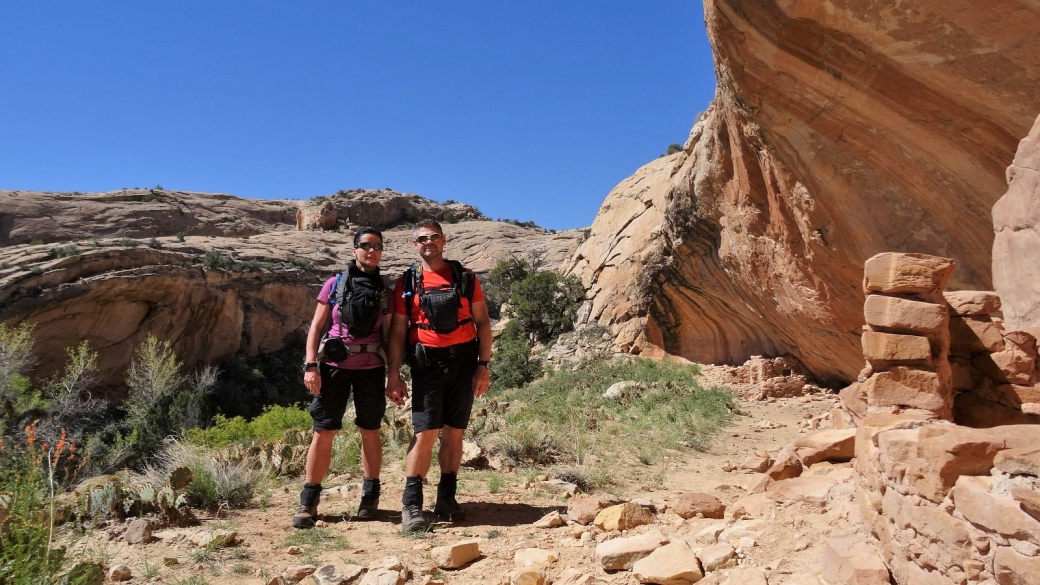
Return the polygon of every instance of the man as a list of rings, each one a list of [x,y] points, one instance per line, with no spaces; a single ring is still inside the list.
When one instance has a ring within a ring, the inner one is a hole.
[[[334,437],[340,429],[350,396],[353,390],[357,425],[362,439],[361,458],[364,477],[358,520],[375,519],[379,501],[382,448],[379,430],[386,405],[383,352],[386,291],[378,269],[383,249],[382,233],[372,227],[363,227],[354,234],[353,259],[343,273],[326,281],[317,298],[318,302],[307,339],[304,384],[314,396],[310,409],[314,431],[306,462],[305,483],[300,495],[300,506],[292,521],[295,528],[310,528],[314,526],[323,480],[330,466]],[[322,362],[318,363],[319,341],[327,325],[329,329],[323,348]]]
[[[416,223],[413,229],[413,241],[422,265],[412,267],[398,280],[395,288],[393,316],[389,335],[387,397],[400,406],[408,395],[408,388],[400,376],[402,356],[408,360],[412,378],[412,416],[414,433],[406,458],[406,483],[402,501],[402,532],[413,532],[426,528],[422,517],[423,497],[423,480],[430,467],[433,447],[440,436],[439,456],[440,478],[434,512],[439,519],[454,522],[463,520],[463,513],[456,499],[457,475],[461,462],[464,430],[468,424],[474,399],[488,391],[490,379],[489,369],[492,347],[491,327],[483,292],[473,273],[462,269],[461,264],[445,259],[443,253],[447,240],[439,223],[427,218]]]

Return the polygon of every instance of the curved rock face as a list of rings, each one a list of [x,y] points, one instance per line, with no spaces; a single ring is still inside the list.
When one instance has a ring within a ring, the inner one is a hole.
[[[49,243],[0,245],[0,322],[35,324],[36,377],[49,377],[67,361],[65,349],[85,339],[98,354],[102,380],[105,385],[120,385],[133,353],[149,333],[168,341],[188,368],[218,362],[240,353],[254,355],[275,351],[305,335],[320,285],[351,259],[352,232],[357,223],[399,222],[405,210],[457,211],[463,215],[474,208],[460,204],[444,205],[412,195],[383,192],[353,192],[355,197],[333,197],[337,231],[296,230],[297,211],[319,208],[329,200],[303,202],[255,201],[228,196],[164,191],[162,196],[125,197],[123,193],[83,194],[1,192],[5,238],[16,243],[36,238]],[[449,239],[445,253],[478,272],[488,272],[500,258],[536,253],[551,268],[561,264],[582,233],[577,230],[554,233],[493,221],[465,221],[443,224]],[[389,281],[417,259],[408,225],[384,228],[383,274]],[[235,218],[213,211],[227,207]],[[350,200],[361,205],[352,211]]]
[[[1021,141],[1013,164],[1007,169],[1008,191],[993,208],[993,220],[996,233],[993,248],[994,287],[1002,302],[1003,315],[1008,329],[1029,329],[1040,330],[1040,262],[1037,255],[1040,250],[1040,118],[1038,118],[1028,136]]]
[[[570,267],[593,289],[588,318],[612,329],[620,346],[636,353],[661,349],[700,362],[741,362],[755,354],[792,353],[823,381],[847,381],[863,366],[858,343],[862,316],[861,267],[866,258],[883,251],[920,252],[955,258],[957,266],[950,288],[990,288],[991,206],[1005,189],[1004,170],[1040,108],[1040,7],[1025,0],[997,0],[992,3],[917,1],[894,4],[859,0],[817,3],[782,0],[705,0],[706,25],[715,53],[718,88],[714,103],[697,123],[683,152],[648,164],[610,193],[588,239],[576,253]]]

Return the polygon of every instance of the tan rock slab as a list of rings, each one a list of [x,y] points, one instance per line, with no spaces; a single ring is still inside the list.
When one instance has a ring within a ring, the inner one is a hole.
[[[854,458],[856,429],[827,429],[813,432],[800,437],[793,442],[796,454],[801,461],[803,466],[808,467],[823,461],[844,462]]]
[[[524,566],[516,569],[509,573],[508,577],[510,585],[548,585],[549,581],[544,570],[540,568],[531,566]]]
[[[871,362],[912,362],[931,363],[931,347],[927,338],[922,336],[865,331],[862,335],[861,341],[864,357]]]
[[[956,485],[951,492],[951,498],[958,512],[966,519],[976,525],[1006,537],[1029,542],[1040,547],[1040,521],[1026,513],[1017,501],[1011,498],[998,496],[991,492],[992,487],[990,478],[984,477],[962,476],[957,480]]]
[[[1040,447],[1025,447],[1021,448],[1009,449],[998,452],[994,458],[994,467],[1011,475],[1028,475],[1036,477],[1040,475]]]
[[[563,519],[558,511],[554,510],[533,523],[533,526],[537,528],[554,528],[563,526],[567,523]]]
[[[766,472],[767,476],[774,480],[781,480],[800,476],[804,468],[801,458],[798,456],[795,445],[791,444],[782,449],[778,454],[774,463]]]
[[[303,565],[288,566],[283,573],[286,578],[290,581],[295,582],[299,581],[315,572],[318,567],[310,564]]]
[[[1040,521],[1040,492],[1022,487],[1015,487],[1011,489],[1011,495],[1020,505],[1023,511],[1039,521]]]
[[[934,424],[920,428],[919,435],[918,457],[910,463],[911,471],[915,476],[914,486],[921,495],[935,502],[940,502],[959,477],[966,475],[986,475],[992,467],[994,456],[1007,446],[1004,439],[999,432],[992,429],[975,429],[953,425]]]
[[[950,353],[965,353],[996,352],[1004,350],[1004,341],[999,330],[989,316],[967,316],[963,317],[951,317],[949,326],[950,332]]]
[[[596,577],[591,574],[583,572],[575,568],[567,568],[561,572],[553,582],[553,585],[594,585],[596,582]]]
[[[389,568],[381,567],[370,568],[361,580],[359,585],[402,585],[407,581],[401,572]]]
[[[659,530],[653,529],[641,535],[630,537],[617,538],[600,543],[596,548],[596,557],[604,570],[612,570],[631,569],[635,562],[647,556],[661,546],[668,543],[669,539],[662,534]]]
[[[514,563],[518,566],[530,565],[538,567],[545,568],[559,560],[559,556],[557,552],[538,548],[521,548],[514,555]]]
[[[973,357],[971,361],[972,366],[979,370],[991,379],[999,383],[1029,384],[1033,372],[1035,368],[1035,358],[1015,348],[1009,350],[979,354]]]
[[[890,329],[904,330],[920,332],[934,332],[947,327],[948,317],[947,307],[939,304],[923,302],[894,297],[873,294],[867,296],[864,306],[864,314],[865,320],[868,325]]]
[[[822,567],[822,576],[829,585],[888,585],[890,581],[889,570],[876,550],[857,534],[830,538],[824,545]]]
[[[737,561],[736,552],[733,546],[727,543],[721,543],[704,549],[696,553],[696,554],[705,573],[714,572],[731,567],[736,566]]]
[[[994,553],[993,566],[993,572],[998,584],[1003,585],[1040,585],[1040,557],[1028,557],[1020,554],[1008,547],[998,547]]]
[[[648,510],[632,502],[626,502],[618,505],[611,506],[600,511],[594,521],[594,525],[607,532],[617,530],[628,530],[641,525],[653,523],[653,514]]]
[[[776,482],[770,485],[764,495],[778,502],[804,502],[818,506],[825,506],[829,492],[838,483],[833,479],[826,476],[803,475],[797,478],[793,478]]]
[[[219,530],[209,530],[207,529],[196,532],[189,537],[189,540],[198,547],[219,547],[230,546],[235,542],[237,535],[237,531]]]
[[[569,519],[580,524],[587,525],[593,523],[596,517],[602,509],[616,503],[600,496],[577,496],[572,498],[568,501],[567,514]]]
[[[300,585],[347,585],[357,580],[365,573],[366,569],[360,566],[351,564],[347,565],[340,569],[335,565],[329,564],[319,568],[313,573],[300,581]]]
[[[887,294],[936,292],[944,289],[956,265],[952,259],[924,254],[885,252],[869,258],[864,265],[863,289],[865,294],[878,292]]]
[[[952,406],[952,393],[950,388],[943,388],[938,374],[934,372],[902,366],[895,366],[886,371],[876,373],[869,378],[863,384],[867,394],[867,402],[869,407],[882,409],[893,406],[926,410],[939,413],[949,413]]]
[[[762,569],[750,567],[742,567],[730,571],[723,581],[719,585],[767,585],[768,582],[766,574]]]
[[[678,540],[658,548],[648,556],[636,562],[632,570],[634,576],[642,583],[650,583],[662,585],[688,585],[695,583],[703,578],[700,562],[696,554],[686,541]]]
[[[462,567],[480,557],[481,553],[478,539],[471,539],[450,545],[434,547],[431,551],[431,555],[432,559],[437,566],[443,569],[457,569]]]
[[[960,316],[990,315],[999,312],[1001,308],[1001,298],[993,291],[947,291],[942,294],[950,307],[950,314]]]
[[[123,564],[116,564],[111,567],[108,572],[108,579],[112,581],[129,581],[132,577],[132,572],[130,566]]]
[[[750,471],[758,473],[765,472],[770,466],[772,462],[768,457],[763,457],[755,455],[745,458],[738,466],[739,469]]]
[[[705,518],[722,519],[725,514],[726,506],[717,498],[711,494],[701,493],[684,493],[677,498],[673,503],[672,508],[675,513],[683,518],[692,518],[700,515]]]
[[[764,493],[757,493],[740,498],[729,507],[733,519],[757,518],[761,518],[767,515],[776,505],[776,501]]]

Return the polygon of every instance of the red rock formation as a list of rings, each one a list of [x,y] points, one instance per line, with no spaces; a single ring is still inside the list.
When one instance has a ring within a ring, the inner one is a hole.
[[[950,288],[990,289],[990,208],[1004,190],[1004,169],[1040,108],[1040,9],[1025,0],[987,2],[917,0],[896,5],[858,0],[818,3],[781,0],[705,0],[706,25],[715,53],[718,88],[714,103],[695,126],[683,152],[648,164],[609,194],[588,238],[570,265],[593,290],[587,318],[611,329],[623,349],[634,353],[664,350],[700,362],[741,362],[755,354],[793,353],[820,379],[850,380],[862,365],[859,338],[864,297],[859,285],[864,259],[883,251],[930,253],[955,259],[958,267]]]

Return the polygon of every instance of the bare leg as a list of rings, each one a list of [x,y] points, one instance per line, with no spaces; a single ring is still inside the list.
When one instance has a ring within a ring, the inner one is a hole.
[[[431,429],[415,434],[406,457],[406,476],[410,477],[419,476],[425,477],[429,470],[431,463],[432,451],[440,431],[437,429]]]
[[[443,473],[453,473],[458,472],[461,462],[463,447],[463,443],[464,429],[459,429],[449,426],[444,426],[440,438],[439,461],[440,471]]]
[[[361,450],[361,459],[363,471],[366,478],[378,479],[380,476],[382,460],[382,448],[379,430],[371,430],[359,429],[362,443]]]
[[[305,483],[320,484],[329,470],[331,459],[333,441],[338,431],[332,430],[314,431],[307,457],[305,472]]]

